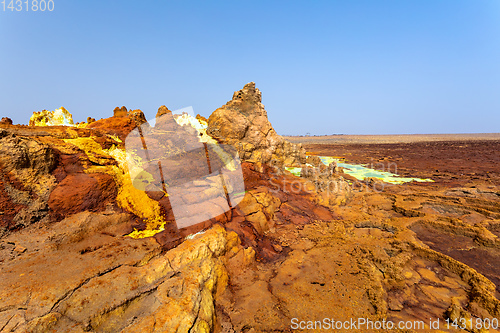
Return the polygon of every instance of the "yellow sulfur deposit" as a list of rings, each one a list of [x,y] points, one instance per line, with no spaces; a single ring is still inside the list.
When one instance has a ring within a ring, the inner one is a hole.
[[[105,173],[113,176],[118,188],[118,192],[116,200],[119,206],[141,218],[146,222],[146,229],[141,231],[135,230],[128,235],[133,238],[141,238],[150,237],[164,230],[166,222],[161,215],[161,208],[159,203],[148,196],[145,191],[147,184],[154,182],[153,176],[142,168],[142,162],[138,156],[119,148],[114,145],[109,149],[105,149],[91,137],[81,137],[73,139],[64,139],[65,142],[75,145],[84,152],[92,163],[97,164],[86,169],[86,173]],[[198,137],[201,142],[212,144],[214,150],[219,156],[229,170],[233,171],[237,168],[236,161],[232,155],[224,151],[213,138],[206,133],[206,124],[187,114],[183,114],[175,119],[180,126],[191,126],[197,130],[200,135]],[[118,145],[122,141],[117,137],[109,136]],[[118,166],[114,165],[116,160]]]
[[[49,111],[45,110],[38,112],[34,112],[29,121],[29,126],[59,126],[63,125],[70,126],[74,126],[74,124],[71,113],[70,113],[63,107],[59,108],[54,111]]]
[[[76,146],[80,149],[84,151],[91,161],[97,164],[103,165],[108,164],[109,160],[110,160],[110,156],[108,152],[102,149],[101,145],[94,141],[94,139],[90,137],[81,137],[83,138],[69,139],[63,139],[64,142],[72,144]]]
[[[136,215],[146,220],[147,228],[142,231],[133,230],[135,231],[128,235],[133,238],[139,238],[150,237],[164,230],[164,226],[166,222],[161,215],[161,211],[159,203],[149,198],[145,192],[134,187],[127,169],[127,155],[125,151],[112,147],[108,151],[110,155],[114,157],[119,164],[120,168],[115,173],[115,179],[119,187],[117,199],[118,204]]]
[[[118,188],[117,203],[121,207],[145,220],[147,226],[145,230],[140,231],[135,230],[128,235],[133,238],[141,238],[150,237],[164,230],[164,226],[166,222],[161,215],[161,211],[159,203],[149,198],[145,192],[134,187],[132,184],[126,161],[128,157],[125,151],[113,146],[109,149],[104,149],[96,142],[91,138],[78,138],[74,139],[65,139],[64,141],[72,144],[84,151],[90,160],[101,165],[88,168],[85,172],[90,173],[100,172],[113,176]],[[104,165],[111,158],[118,162],[118,166],[114,165]]]

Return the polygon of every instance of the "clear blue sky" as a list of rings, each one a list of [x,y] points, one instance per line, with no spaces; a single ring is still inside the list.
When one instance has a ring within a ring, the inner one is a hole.
[[[165,104],[172,110],[192,105],[195,112],[206,116],[225,103],[247,82],[254,81],[263,93],[263,101],[273,125],[279,134],[368,134],[500,132],[500,0],[473,0],[259,1],[133,1],[55,0],[54,12],[11,12],[0,7],[0,116],[9,116],[16,123],[27,123],[32,112],[64,106],[74,115],[75,121],[84,121],[88,115],[98,119],[110,116],[115,105],[142,109],[148,117],[154,117],[158,106]]]

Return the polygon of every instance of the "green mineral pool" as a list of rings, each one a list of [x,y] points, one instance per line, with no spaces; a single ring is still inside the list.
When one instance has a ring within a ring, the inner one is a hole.
[[[333,162],[336,162],[338,167],[342,167],[345,173],[359,180],[363,180],[366,178],[376,178],[381,180],[384,182],[394,184],[400,184],[413,181],[420,182],[433,182],[433,179],[410,178],[402,177],[397,174],[386,171],[381,171],[373,169],[366,167],[366,164],[360,164],[362,165],[344,163],[339,159],[327,156],[318,156],[325,165],[328,165]],[[301,176],[301,168],[297,168],[287,167],[286,170],[297,176]]]

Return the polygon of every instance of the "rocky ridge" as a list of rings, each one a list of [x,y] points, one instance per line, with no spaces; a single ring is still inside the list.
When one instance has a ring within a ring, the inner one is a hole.
[[[226,267],[246,267],[256,260],[273,261],[285,254],[287,250],[266,235],[280,224],[304,225],[318,219],[333,219],[328,207],[319,205],[321,194],[305,179],[299,179],[300,189],[292,195],[287,193],[297,178],[286,172],[276,173],[269,160],[258,158],[263,151],[272,152],[284,162],[305,161],[305,152],[294,146],[289,146],[271,129],[263,106],[255,104],[259,108],[258,120],[249,114],[249,121],[268,124],[267,139],[256,136],[254,125],[250,126],[249,140],[255,147],[248,159],[243,157],[242,167],[247,192],[243,201],[238,206],[211,219],[187,228],[177,229],[168,196],[156,191],[142,191],[133,186],[125,162],[124,141],[130,131],[147,121],[140,110],[129,111],[124,107],[115,109],[112,117],[73,126],[46,126],[56,121],[52,113],[36,113],[28,126],[0,123],[0,206],[1,210],[0,269],[3,278],[1,284],[0,328],[7,332],[33,332],[50,330],[71,332],[88,331],[103,332],[151,330],[157,332],[207,332],[221,329],[226,323],[217,315],[216,300],[230,284]],[[159,116],[169,112],[166,107],[160,107]],[[64,123],[70,117],[63,112],[60,121]],[[292,147],[288,157],[283,147]],[[344,198],[343,193],[336,193],[335,197]]]
[[[296,145],[287,141],[278,135],[268,120],[267,113],[262,103],[262,98],[260,90],[256,88],[254,82],[250,82],[244,86],[241,90],[235,92],[231,101],[227,103],[213,112],[208,119],[208,126],[207,133],[222,143],[234,145],[238,149],[241,159],[253,163],[257,163],[272,164],[280,166],[286,165],[287,166],[302,165],[306,163],[306,153],[300,144]]]
[[[168,195],[160,191],[142,191],[133,186],[126,164],[125,139],[132,129],[146,121],[141,111],[116,108],[112,117],[78,126],[25,126],[0,123],[0,273],[0,331],[11,332],[291,332],[291,318],[310,320],[364,318],[375,320],[425,320],[429,318],[500,318],[500,303],[496,297],[495,284],[472,268],[427,245],[417,235],[428,235],[418,226],[433,227],[440,231],[453,229],[493,251],[497,248],[498,205],[496,194],[472,189],[443,189],[429,185],[393,186],[376,192],[369,186],[349,189],[342,173],[335,165],[325,166],[298,146],[289,145],[271,128],[259,92],[251,82],[208,119],[208,132],[222,143],[235,145],[240,153],[246,193],[239,205],[199,224],[181,229],[177,228]],[[480,225],[473,225],[478,217],[471,211],[463,218],[459,209],[450,210],[450,202],[457,207],[461,202],[473,203],[472,209],[484,215],[485,219]],[[194,201],[211,191],[207,180],[196,194],[183,199]],[[283,166],[304,166],[303,177],[297,177],[284,170]],[[167,107],[159,107],[158,115],[168,114]],[[429,194],[422,196],[423,186]],[[471,328],[470,332],[485,332]]]

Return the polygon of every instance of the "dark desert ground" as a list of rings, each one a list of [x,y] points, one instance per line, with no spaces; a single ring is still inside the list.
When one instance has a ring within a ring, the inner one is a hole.
[[[285,137],[291,142],[302,143],[310,155],[332,156],[344,159],[350,163],[361,164],[383,171],[388,171],[405,176],[415,176],[435,180],[431,183],[420,183],[414,182],[403,185],[389,185],[379,194],[363,194],[361,190],[355,195],[367,205],[360,209],[370,216],[373,211],[379,213],[391,207],[391,220],[405,221],[406,226],[415,233],[417,238],[431,249],[448,256],[475,269],[496,285],[496,297],[500,296],[500,251],[498,240],[500,233],[500,133],[485,134],[400,135],[349,135],[306,137]],[[416,307],[401,310],[416,313],[421,312],[426,307],[420,304]],[[483,229],[492,241],[481,241],[478,228]],[[381,197],[392,202],[392,207],[381,205]],[[396,298],[401,296],[401,291],[395,291]]]
[[[284,137],[292,143],[302,143],[305,149],[312,154],[339,157],[356,164],[368,164],[377,169],[385,169],[391,172],[399,173],[403,176],[417,176],[423,178],[431,178],[439,184],[464,184],[474,180],[481,180],[494,186],[498,186],[500,181],[500,133],[489,133],[487,134],[439,134],[395,135],[348,135],[305,137]]]

